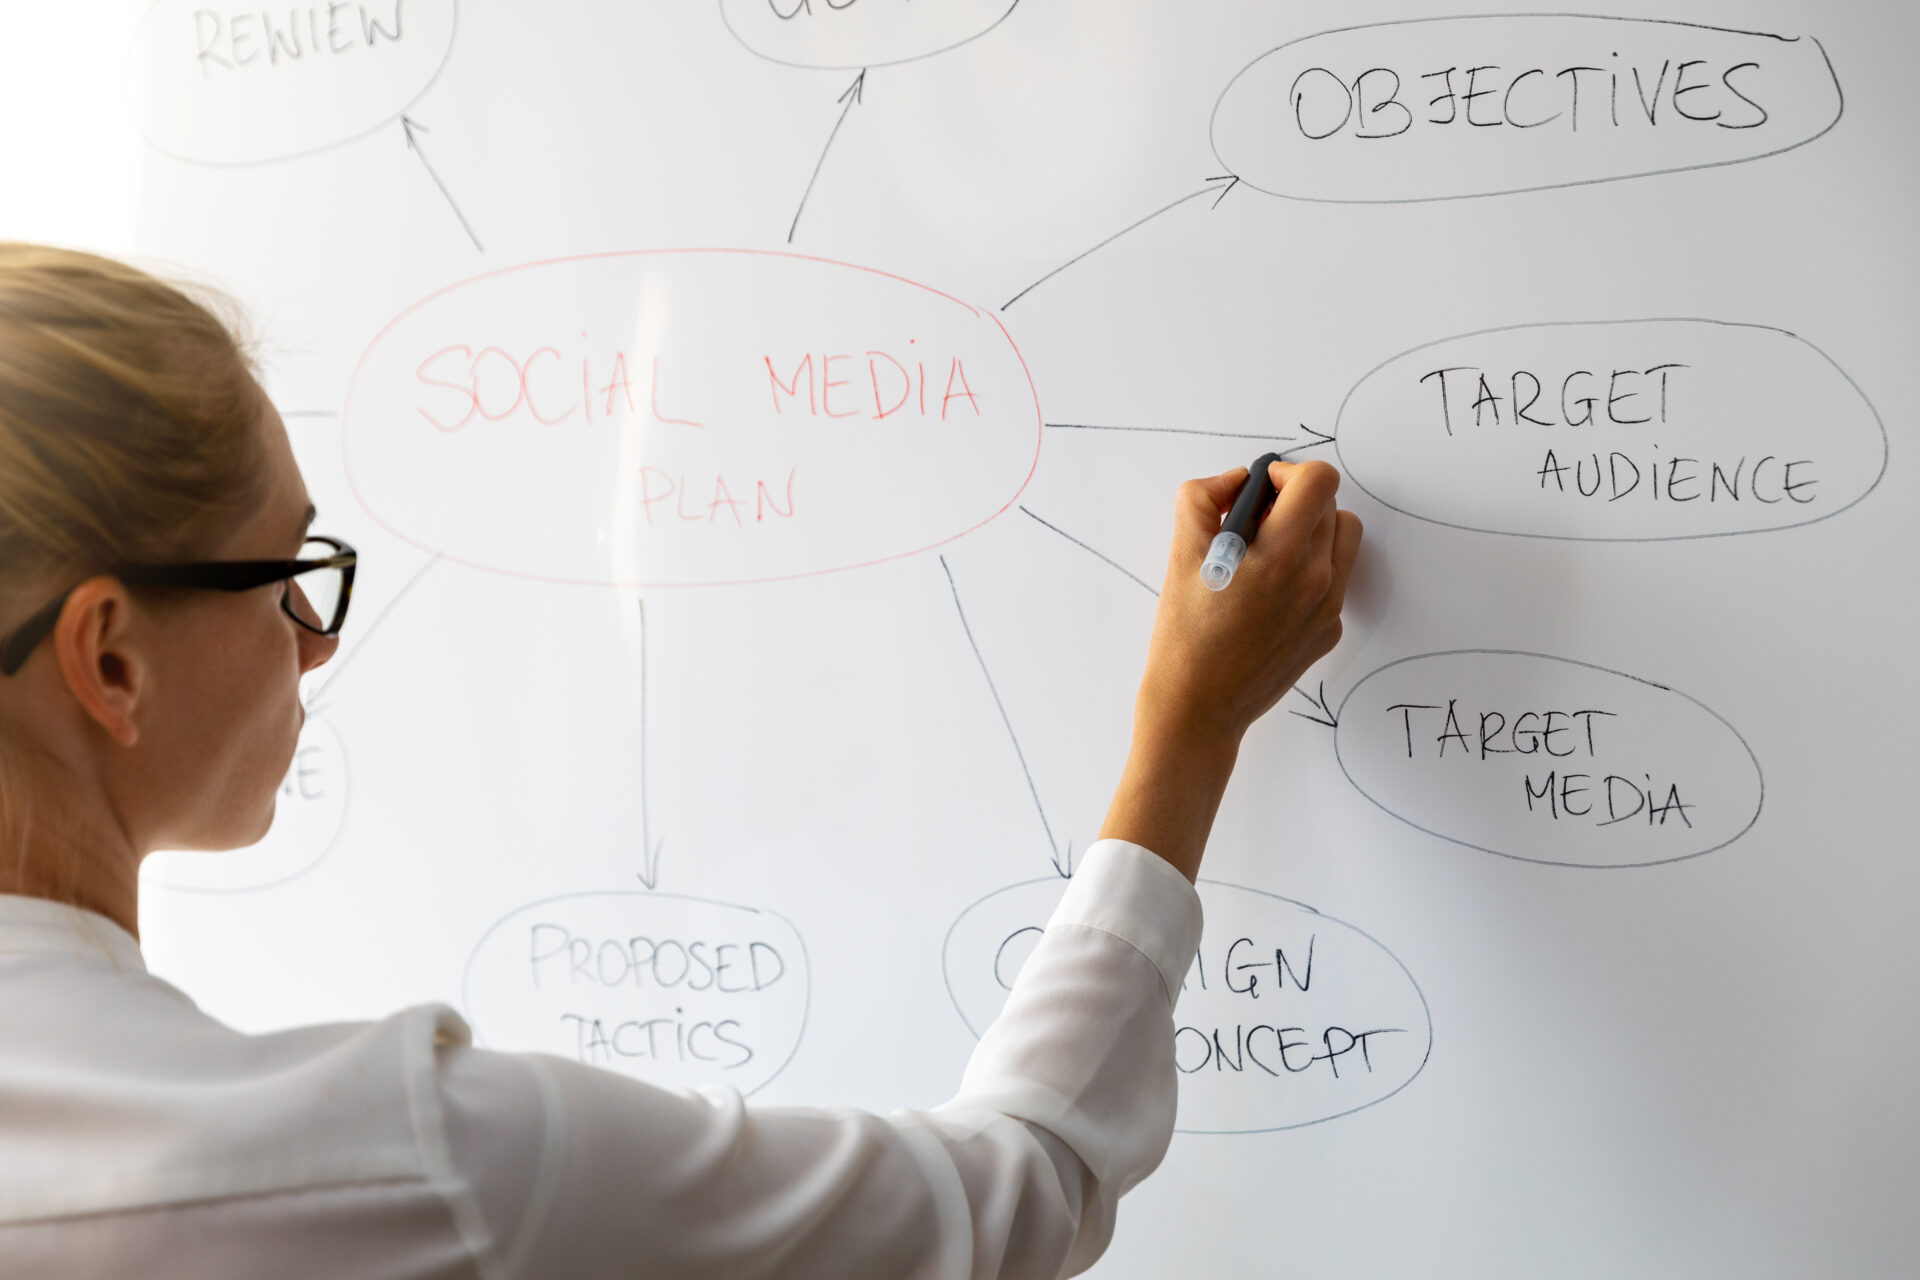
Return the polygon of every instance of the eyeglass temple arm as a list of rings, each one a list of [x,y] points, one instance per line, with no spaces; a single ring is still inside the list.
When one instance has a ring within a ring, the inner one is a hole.
[[[68,598],[68,594],[63,594],[23,622],[0,646],[0,676],[11,676],[20,669],[37,645],[53,628]]]

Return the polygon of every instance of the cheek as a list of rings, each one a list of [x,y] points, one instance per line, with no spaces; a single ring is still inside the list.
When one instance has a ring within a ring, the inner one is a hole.
[[[273,802],[297,749],[301,718],[298,697],[297,645],[291,636],[276,632],[235,663],[227,696],[230,701],[227,750],[231,753],[231,776],[236,784],[231,800],[238,805],[258,803],[261,830],[250,834],[249,840],[262,836],[271,817]]]
[[[171,836],[191,848],[231,848],[258,840],[270,824],[275,798],[296,750],[299,725],[297,646],[288,623],[258,608],[228,607],[182,617],[166,630],[165,649],[158,656],[156,696],[142,737],[152,758]],[[233,600],[231,606],[256,605],[252,600]]]
[[[204,653],[219,655],[215,661],[204,664],[196,692],[211,714],[209,727],[221,736],[225,751],[258,753],[262,758],[252,763],[255,769],[274,769],[298,725],[298,655],[291,627],[279,616],[276,605],[270,617],[258,606],[202,637]]]
[[[255,710],[261,725],[297,729],[299,719],[299,647],[290,625],[282,625],[274,631],[270,640],[261,643],[248,664],[248,675],[251,696],[256,700]]]

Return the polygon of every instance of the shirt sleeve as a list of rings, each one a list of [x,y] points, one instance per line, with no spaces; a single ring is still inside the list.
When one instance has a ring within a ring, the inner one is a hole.
[[[485,1272],[509,1276],[850,1277],[1053,1277],[1086,1269],[1110,1240],[1118,1198],[1157,1166],[1171,1137],[1175,1104],[1172,1007],[1200,939],[1199,898],[1184,877],[1152,852],[1118,840],[1091,847],[998,1017],[973,1053],[956,1096],[931,1110],[882,1116],[853,1110],[748,1107],[732,1089],[668,1090],[556,1058],[449,1047],[439,1052],[436,1072],[450,1164],[477,1204],[493,1243]]]

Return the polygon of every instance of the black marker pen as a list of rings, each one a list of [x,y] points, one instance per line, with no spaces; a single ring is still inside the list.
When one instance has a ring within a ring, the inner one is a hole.
[[[1218,591],[1226,587],[1246,554],[1248,537],[1260,515],[1277,492],[1269,476],[1269,463],[1283,460],[1281,454],[1266,453],[1252,464],[1249,475],[1211,545],[1200,571],[1203,582],[1211,590]]]

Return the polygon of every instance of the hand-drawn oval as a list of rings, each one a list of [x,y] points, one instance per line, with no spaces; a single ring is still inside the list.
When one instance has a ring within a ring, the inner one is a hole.
[[[137,28],[126,63],[126,98],[136,126],[153,147],[178,160],[208,166],[244,166],[304,156],[358,138],[396,120],[433,83],[453,49],[458,0],[359,0],[355,3],[248,8],[210,6],[202,0],[156,0]]]
[[[1176,1130],[1189,1133],[1250,1133],[1302,1127],[1353,1113],[1398,1093],[1423,1069],[1432,1048],[1432,1025],[1425,997],[1404,965],[1370,934],[1298,902],[1255,889],[1204,879],[1198,881],[1206,932],[1178,1000],[1174,1049],[1180,1081]],[[971,905],[952,925],[942,948],[948,991],[963,1021],[977,1038],[999,1013],[1020,967],[1064,892],[1065,882],[1055,875],[1002,888]]]
[[[1845,511],[1875,489],[1887,465],[1887,436],[1879,414],[1850,376],[1820,349],[1790,331],[1692,318],[1519,325],[1446,338],[1391,358],[1365,375],[1343,400],[1336,428],[1336,448],[1347,477],[1379,502],[1416,518],[1469,531],[1574,540],[1647,541],[1720,536],[1802,526]]]
[[[464,1008],[478,1040],[490,1048],[551,1053],[672,1088],[723,1082],[749,1095],[775,1078],[791,1060],[806,1026],[811,978],[804,942],[789,921],[771,911],[663,893],[612,891],[554,897],[519,908],[487,929],[468,960],[462,987]]]
[[[708,585],[776,580],[867,565],[931,549],[979,527],[1010,508],[1037,466],[1041,413],[1024,361],[996,317],[937,291],[876,270],[796,255],[746,250],[653,250],[569,258],[494,271],[438,291],[386,326],[363,354],[349,388],[341,422],[347,476],[361,505],[385,528],[423,548],[472,566],[538,579],[629,586]]]
[[[912,4],[905,0],[718,0],[722,20],[738,41],[757,56],[783,65],[815,69],[861,70],[913,61],[947,51],[985,35],[1011,15],[1020,0],[946,0],[939,4]]]
[[[332,850],[345,824],[352,792],[346,752],[338,730],[326,719],[310,715],[301,731],[292,761],[279,791],[271,827],[262,839],[246,849],[223,851],[155,851],[140,866],[143,883],[176,890],[207,893],[237,893],[276,887],[312,869]]]
[[[1458,199],[1608,181],[1741,162],[1787,151],[1822,136],[1839,118],[1844,104],[1839,82],[1820,42],[1672,21],[1555,14],[1514,14],[1413,19],[1326,31],[1275,47],[1236,74],[1216,104],[1209,131],[1221,165],[1254,188],[1291,199],[1341,203],[1382,203]]]
[[[1678,861],[1723,848],[1751,829],[1765,797],[1760,764],[1738,732],[1712,709],[1667,686],[1583,662],[1520,651],[1466,650],[1417,655],[1382,666],[1356,683],[1336,711],[1335,750],[1347,777],[1361,793],[1401,821],[1446,840],[1521,861],[1576,867],[1639,867]]]

